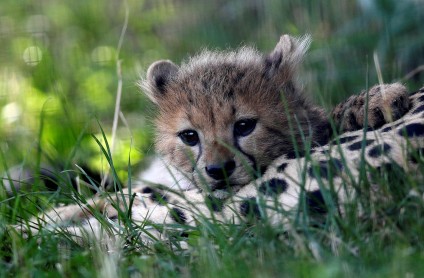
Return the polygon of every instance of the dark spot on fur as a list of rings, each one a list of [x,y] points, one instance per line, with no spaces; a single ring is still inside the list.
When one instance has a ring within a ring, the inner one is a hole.
[[[362,129],[366,132],[374,132],[376,129],[370,126],[368,126]]]
[[[241,72],[237,74],[234,81],[236,84],[240,82],[243,78],[245,75],[245,73],[243,72]]]
[[[404,124],[404,121],[402,121],[394,125],[394,127],[399,127],[399,126]]]
[[[386,155],[391,149],[391,146],[386,143],[383,143],[385,144],[375,146],[369,150],[368,154],[369,156],[374,158],[379,157],[382,155]]]
[[[381,132],[387,132],[393,129],[395,127],[393,126],[388,126],[386,127],[382,129],[381,128]]]
[[[192,105],[193,105],[194,102],[192,96],[190,95],[188,95],[188,100],[191,106]]]
[[[392,130],[403,124],[403,122],[399,122],[399,123],[392,125],[390,125],[380,130],[382,132],[387,132]]]
[[[418,99],[420,102],[424,102],[424,95],[420,95],[422,96],[418,97]]]
[[[424,134],[424,125],[420,123],[412,123],[414,124],[410,124],[399,130],[398,134],[402,136],[409,137],[419,136],[423,136]]]
[[[341,161],[339,159],[331,158],[330,160],[326,161],[319,161],[317,165],[313,165],[308,169],[308,173],[310,177],[315,178],[320,177],[328,180],[328,178],[333,177],[333,178],[338,176],[339,174],[343,169],[343,165]],[[318,176],[315,175],[315,172],[317,172]],[[314,168],[316,169],[314,172]]]
[[[115,215],[108,217],[110,220],[114,221],[118,220],[118,215]]]
[[[233,99],[234,97],[234,92],[233,88],[230,88],[226,93],[225,91],[224,98],[225,99]]]
[[[287,160],[288,159],[294,159],[298,156],[296,156],[296,152],[293,150],[294,151],[290,151],[286,153]],[[300,154],[299,157],[302,157]]]
[[[171,218],[176,222],[180,224],[185,224],[187,220],[187,218],[183,211],[180,209],[175,207],[170,210],[170,212]]]
[[[282,173],[280,172],[284,172],[284,171],[288,165],[288,163],[283,163],[277,167],[277,172]]]
[[[181,232],[180,235],[180,237],[184,238],[188,238],[190,235],[190,233],[186,232]]]
[[[278,179],[274,178],[270,180],[262,183],[259,188],[259,192],[260,192],[268,196],[278,195],[286,191],[288,187],[287,182],[283,179]]]
[[[362,147],[363,142],[362,140],[357,142],[356,142],[348,146],[348,149],[352,151],[360,150]],[[373,143],[375,141],[372,139],[368,139],[364,141],[365,145],[366,146],[367,146]]]
[[[144,187],[146,188],[143,188],[141,193],[147,194],[148,193],[152,193],[153,191],[153,189],[149,187]]]
[[[348,136],[342,137],[338,139],[339,140],[340,144],[344,144],[345,143],[350,142],[358,138],[358,136],[356,135],[351,135],[353,136]],[[337,140],[337,139],[332,141],[335,143],[338,143]]]
[[[240,214],[245,217],[248,216],[254,216],[257,218],[261,217],[260,216],[260,212],[257,202],[256,204],[256,199],[253,197],[242,202],[239,209],[240,209]]]
[[[152,191],[150,197],[149,197],[151,201],[156,202],[160,205],[164,205],[168,203],[168,197],[165,195],[155,191]]]
[[[216,212],[220,212],[223,210],[224,206],[224,199],[220,199],[209,195],[205,198],[205,202],[208,208],[213,211]]]
[[[232,112],[233,117],[236,113],[236,109],[234,105],[231,107],[232,111]]]
[[[415,109],[414,109],[413,113],[416,114],[420,113],[424,111],[424,105],[422,105],[420,106]]]
[[[316,190],[314,191],[306,192],[305,197],[306,206],[310,214],[323,214],[327,213],[327,206],[326,206],[324,198],[320,190]]]

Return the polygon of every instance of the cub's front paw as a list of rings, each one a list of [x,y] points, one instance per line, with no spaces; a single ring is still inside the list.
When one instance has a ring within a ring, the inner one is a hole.
[[[365,127],[366,123],[368,127],[375,129],[380,127],[385,124],[396,120],[402,117],[410,108],[410,102],[408,92],[405,86],[404,86],[399,83],[395,83],[391,84],[385,84],[373,86],[369,91],[363,91],[358,95],[352,96],[342,103],[336,106],[332,113],[332,116],[341,132],[352,131],[361,129]]]
[[[387,123],[397,120],[407,113],[410,107],[410,102],[408,92],[405,86],[404,86],[399,83],[394,83],[392,84],[388,84],[376,85],[369,90],[368,97],[369,97],[368,104],[368,110],[366,114],[365,103],[363,105],[362,109],[359,110],[358,116],[359,120],[362,120],[364,124],[365,115],[368,119],[368,125],[372,128],[378,128]],[[361,95],[365,94],[362,98],[366,99],[366,93],[362,92]]]

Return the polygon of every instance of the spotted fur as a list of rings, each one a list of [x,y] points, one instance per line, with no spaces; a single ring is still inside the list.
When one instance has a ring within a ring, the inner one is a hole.
[[[376,169],[394,166],[408,172],[415,170],[415,163],[420,157],[416,155],[410,156],[411,149],[422,150],[424,143],[424,90],[409,96],[401,84],[380,85],[351,98],[337,106],[331,114],[334,119],[335,129],[322,108],[312,105],[302,94],[295,82],[295,71],[309,44],[309,38],[294,39],[284,34],[274,50],[268,55],[263,55],[251,48],[244,48],[231,52],[203,52],[178,67],[170,61],[158,61],[150,67],[142,86],[159,110],[157,121],[157,149],[173,172],[173,183],[165,185],[140,186],[114,198],[96,198],[85,207],[73,206],[62,207],[39,216],[54,228],[57,223],[67,223],[83,219],[82,226],[72,225],[66,229],[79,233],[101,226],[92,215],[92,206],[112,220],[119,219],[118,207],[124,210],[131,204],[131,219],[138,223],[195,225],[201,217],[227,223],[244,223],[255,219],[266,218],[273,224],[284,224],[304,207],[312,214],[321,215],[327,213],[330,204],[337,207],[354,199],[359,177],[360,165],[367,164]],[[345,132],[331,141],[332,133],[339,130]],[[335,196],[333,204],[325,196],[327,191]],[[304,205],[300,205],[300,200],[304,200]]]
[[[393,84],[389,84],[377,85],[373,87],[368,91],[364,91],[358,95],[351,96],[346,101],[341,103],[334,108],[332,112],[332,116],[339,130],[343,132],[358,130],[367,124],[367,126],[373,129],[380,128],[383,124],[397,120],[403,116],[410,108],[410,103],[407,91],[405,87],[397,82]]]

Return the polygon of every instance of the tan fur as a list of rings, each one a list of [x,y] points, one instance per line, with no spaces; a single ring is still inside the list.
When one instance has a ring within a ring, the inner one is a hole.
[[[132,199],[131,218],[138,223],[150,221],[154,224],[179,224],[197,225],[199,216],[210,218],[227,223],[237,223],[249,221],[249,217],[268,217],[272,224],[286,223],[292,215],[297,215],[304,205],[298,206],[302,193],[310,196],[311,210],[321,214],[326,212],[326,204],[312,199],[323,190],[333,189],[340,205],[354,200],[355,188],[350,185],[358,182],[360,169],[364,158],[367,165],[377,168],[387,164],[397,164],[408,173],[417,168],[409,154],[416,152],[413,148],[422,148],[424,141],[424,119],[423,115],[424,89],[408,97],[405,87],[399,84],[379,85],[350,98],[336,107],[331,115],[341,131],[358,130],[353,132],[346,132],[334,141],[328,142],[330,138],[329,120],[322,109],[309,103],[295,84],[295,72],[310,42],[309,37],[295,38],[284,35],[270,54],[265,56],[253,49],[245,47],[231,52],[217,52],[205,51],[191,58],[179,67],[169,61],[158,61],[149,68],[146,79],[141,84],[149,97],[158,107],[156,146],[158,152],[188,180],[204,190],[190,187],[180,187],[175,189],[171,186],[139,187],[130,196],[129,190],[122,192],[127,203]],[[96,198],[83,206],[69,206],[45,213],[41,218],[47,222],[45,226],[76,220],[86,220],[86,224],[65,228],[77,235],[91,230],[97,238],[101,238],[102,225],[91,216],[92,207],[111,218],[119,218],[117,207],[127,211],[120,194],[111,198]],[[223,182],[208,176],[206,168],[211,165],[221,165],[229,161],[235,161],[235,170],[225,178],[226,188],[221,188]],[[236,136],[234,125],[242,119],[256,119],[257,123],[252,132],[244,136]],[[184,130],[196,131],[200,141],[193,146],[185,145],[180,136]],[[304,149],[308,149],[309,156],[293,157],[295,148],[301,156]],[[361,131],[367,121],[370,127],[375,128],[374,132]],[[259,178],[251,173],[263,170]],[[266,205],[259,209],[263,200]],[[221,200],[211,205],[216,198]],[[113,233],[123,233],[118,229]],[[30,221],[40,222],[39,218]]]
[[[410,108],[410,102],[406,88],[399,83],[389,84],[375,85],[368,91],[363,91],[361,94],[352,96],[345,101],[335,107],[332,112],[332,116],[338,127],[342,132],[358,130],[360,128],[364,127],[366,124],[373,129],[381,127],[383,124],[394,121],[402,117]]]
[[[325,115],[322,109],[311,105],[296,86],[294,78],[296,69],[309,45],[310,38],[294,38],[283,35],[273,52],[266,56],[251,48],[244,47],[232,52],[219,52],[205,51],[183,63],[179,68],[168,61],[157,62],[149,68],[147,80],[141,85],[158,106],[159,114],[156,122],[157,130],[156,150],[171,164],[183,172],[198,185],[207,182],[213,189],[216,182],[203,172],[206,166],[223,163],[229,160],[236,160],[236,171],[228,178],[231,186],[241,186],[252,180],[252,172],[267,168],[272,161],[283,154],[293,154],[296,148],[303,152],[305,141],[317,146],[319,142],[328,142],[329,132]],[[256,129],[248,136],[236,139],[233,133],[234,125],[239,119],[257,119]],[[176,134],[187,129],[195,130],[200,135],[200,146],[187,147]]]
[[[221,165],[229,161],[235,161],[236,169],[228,178],[229,185],[236,187],[246,184],[255,177],[252,173],[264,171],[274,159],[282,155],[292,157],[304,154],[305,146],[319,146],[327,143],[331,134],[330,123],[322,108],[312,105],[305,97],[295,82],[296,70],[310,43],[310,37],[294,38],[284,34],[270,55],[262,55],[253,48],[243,47],[237,50],[224,52],[204,51],[178,66],[169,61],[158,61],[150,66],[145,80],[141,84],[146,93],[158,106],[159,114],[156,123],[156,148],[169,164],[180,170],[185,177],[199,186],[206,184],[211,190],[223,182],[208,176],[204,169],[210,165]],[[400,84],[374,86],[368,93],[364,92],[337,106],[332,115],[341,132],[361,129],[366,123],[364,115],[368,116],[368,125],[373,128],[379,127],[383,124],[397,119],[407,111],[409,104],[406,89]],[[239,119],[257,119],[257,124],[252,134],[238,138],[234,133],[234,125]],[[192,130],[198,133],[200,141],[198,146],[186,146],[177,135],[183,130]],[[368,110],[366,100],[369,96]]]

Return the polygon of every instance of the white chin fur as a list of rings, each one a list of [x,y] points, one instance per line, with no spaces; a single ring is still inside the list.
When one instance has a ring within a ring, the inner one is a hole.
[[[152,160],[149,167],[145,170],[140,173],[138,177],[139,180],[160,184],[169,187],[173,189],[188,190],[192,189],[195,187],[193,183],[183,176],[183,174],[171,166],[166,164],[164,160],[159,156],[155,156]]]

